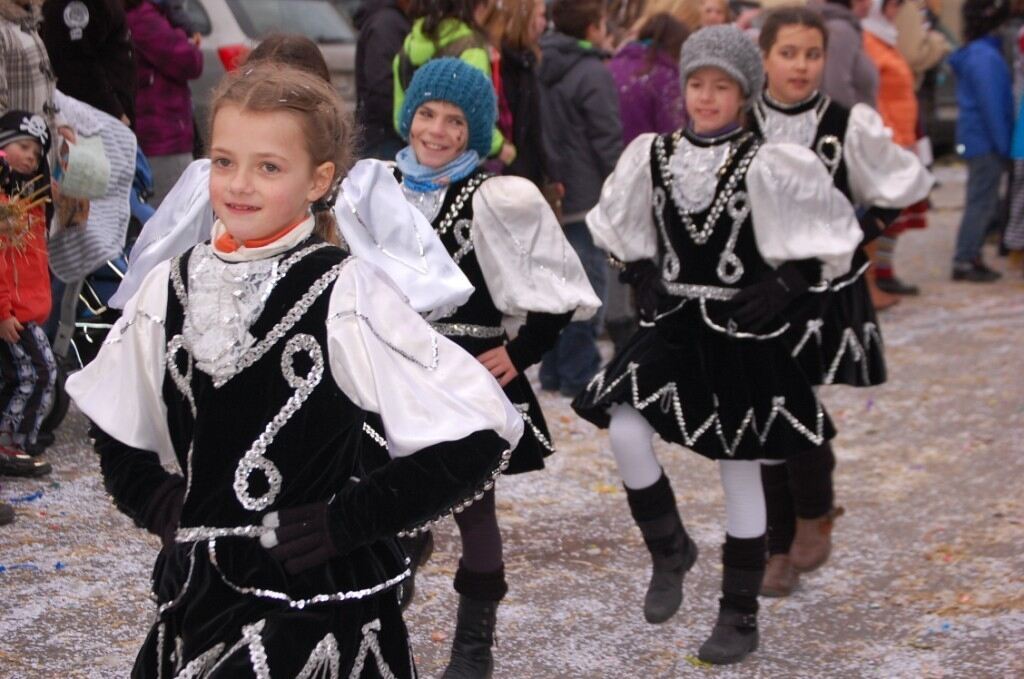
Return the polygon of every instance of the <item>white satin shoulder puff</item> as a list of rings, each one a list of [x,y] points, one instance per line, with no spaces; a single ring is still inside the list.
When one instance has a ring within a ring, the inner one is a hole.
[[[843,154],[853,199],[860,206],[872,206],[895,209],[907,207],[927,198],[935,182],[934,178],[914,153],[897,145],[892,139],[892,132],[884,124],[881,117],[874,109],[864,104],[857,104],[851,110],[843,147]]]
[[[586,223],[597,246],[624,262],[653,259],[657,256],[657,235],[652,213],[653,191],[651,168],[651,147],[656,135],[652,133],[645,133],[634,139],[624,150],[613,172],[605,179],[598,204],[586,215]]]

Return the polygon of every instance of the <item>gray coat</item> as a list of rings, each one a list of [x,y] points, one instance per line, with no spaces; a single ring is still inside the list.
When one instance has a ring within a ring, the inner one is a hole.
[[[822,86],[822,91],[844,107],[851,108],[859,102],[875,107],[879,80],[877,68],[864,50],[862,31],[859,21],[849,9],[838,4],[827,2],[820,7],[829,33],[826,64]]]
[[[584,47],[578,40],[560,33],[549,33],[540,40],[543,54],[540,70],[542,131],[552,180],[564,183],[565,191],[562,207],[565,222],[580,221],[585,212],[597,204],[604,180],[612,171],[622,150],[622,131],[617,90],[614,80],[602,60],[603,53],[595,49]]]

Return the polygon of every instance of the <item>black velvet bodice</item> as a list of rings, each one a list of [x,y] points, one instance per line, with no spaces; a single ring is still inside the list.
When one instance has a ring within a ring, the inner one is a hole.
[[[175,283],[170,283],[166,329],[172,349],[168,351],[168,371],[163,390],[175,452],[190,482],[181,522],[182,528],[256,526],[265,512],[328,498],[356,472],[356,468],[364,415],[334,383],[328,365],[325,319],[334,278],[318,293],[303,312],[301,300],[320,279],[339,269],[345,256],[340,249],[325,246],[302,257],[274,287],[250,333],[257,340],[250,354],[269,337],[274,337],[265,353],[218,388],[211,377],[196,367],[186,347],[173,349],[185,323],[185,304]],[[189,252],[174,263],[187,296]],[[300,310],[294,325],[281,330],[282,317]],[[266,449],[247,466],[242,462],[247,452],[262,447]],[[312,238],[297,247],[294,252],[316,243]],[[249,498],[250,507],[244,506],[239,496]]]
[[[654,217],[658,232],[658,264],[664,280],[670,284],[680,284],[738,288],[759,281],[770,267],[759,254],[755,240],[745,179],[746,172],[761,143],[756,135],[740,130],[718,143],[731,145],[731,154],[719,172],[714,198],[709,207],[700,212],[685,215],[672,196],[671,182],[686,180],[672,177],[668,163],[684,132],[657,137],[652,145],[651,164],[654,193]],[[696,137],[687,136],[695,144],[705,146],[710,145]],[[709,233],[706,227],[713,223]]]

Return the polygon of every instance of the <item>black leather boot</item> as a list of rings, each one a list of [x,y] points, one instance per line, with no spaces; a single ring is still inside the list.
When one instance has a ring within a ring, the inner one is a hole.
[[[665,622],[677,612],[681,605],[683,597],[682,587],[685,575],[693,566],[698,556],[697,546],[687,535],[676,506],[674,494],[666,477],[662,475],[658,481],[648,488],[637,490],[626,488],[627,496],[634,519],[640,529],[652,559],[652,573],[644,603],[644,615],[647,622],[654,624]]]
[[[497,601],[490,601],[475,599],[460,594],[456,630],[449,663],[442,675],[442,679],[491,679],[494,665],[492,652],[495,636]]]
[[[698,658],[702,661],[718,665],[736,663],[743,660],[752,652],[757,650],[759,641],[757,622],[757,596],[765,570],[744,570],[726,566],[723,570],[722,597],[717,621],[708,639],[703,643],[698,652]]]
[[[399,597],[400,608],[404,611],[411,602],[415,593],[415,579],[418,568],[426,563],[432,554],[434,547],[432,533],[428,530],[414,536],[399,538],[399,542],[410,561],[409,565],[410,575],[401,585]]]

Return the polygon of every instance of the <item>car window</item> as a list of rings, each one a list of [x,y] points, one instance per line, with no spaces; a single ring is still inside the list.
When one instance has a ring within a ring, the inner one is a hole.
[[[209,16],[198,0],[185,0],[184,7],[185,12],[188,18],[190,27],[195,31],[205,36],[210,35],[212,28]]]
[[[243,31],[251,38],[258,39],[269,33],[279,32],[303,34],[319,43],[356,42],[356,31],[338,9],[329,0],[227,0],[227,3]]]

